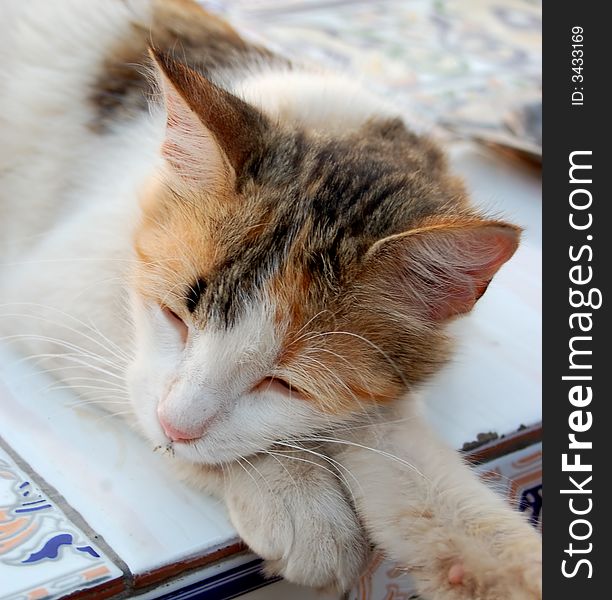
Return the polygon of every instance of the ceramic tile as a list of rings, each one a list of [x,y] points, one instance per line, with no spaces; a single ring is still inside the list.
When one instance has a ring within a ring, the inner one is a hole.
[[[36,485],[34,478],[19,467],[7,452],[0,448],[0,600],[36,600],[58,598],[81,590],[108,586],[113,580],[122,579],[122,572],[106,557],[101,549],[75,525],[68,518],[55,502]]]
[[[541,530],[543,521],[542,504],[542,444],[538,443],[516,452],[511,453],[477,467],[478,472],[484,481],[491,485],[500,493],[507,497],[510,503],[528,516],[531,523]]]
[[[299,62],[307,61],[327,65],[364,80],[371,87],[381,89],[397,106],[408,107],[412,122],[416,119],[428,124],[443,123],[465,134],[476,131],[494,133],[513,141],[513,146],[533,149],[537,155],[541,152],[541,120],[524,118],[523,112],[537,115],[537,107],[541,105],[541,2],[518,0],[410,0],[382,0],[375,2],[336,0],[331,2],[283,0],[204,0],[203,4],[227,15],[232,21],[274,43]],[[535,107],[531,112],[521,109]]]
[[[106,541],[127,565],[137,578],[168,565],[190,561],[237,543],[236,534],[219,502],[187,487],[175,475],[171,458],[157,454],[122,422],[96,410],[79,406],[77,398],[65,390],[49,390],[50,380],[4,348],[0,347],[0,412],[3,416],[0,426],[0,435],[61,494]]]
[[[138,595],[138,600],[168,600],[172,599],[205,598],[211,600],[220,600],[233,597],[238,592],[244,592],[261,587],[268,589],[271,584],[269,580],[264,579],[261,570],[261,560],[254,554],[247,552],[230,557],[223,561],[188,573],[163,583],[151,590]]]
[[[285,581],[281,581],[240,596],[240,600],[285,600],[289,599],[294,600],[342,600],[342,596],[338,594],[325,593],[301,586],[291,584]]]

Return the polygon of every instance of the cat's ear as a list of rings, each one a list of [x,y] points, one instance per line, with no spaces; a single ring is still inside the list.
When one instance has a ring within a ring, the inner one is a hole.
[[[395,304],[404,307],[406,311],[417,311],[433,322],[441,322],[455,316],[469,312],[484,293],[493,277],[499,269],[516,251],[520,236],[520,228],[498,221],[458,220],[449,222],[432,224],[380,240],[373,245],[366,256],[364,275],[369,286],[373,285]]]
[[[167,115],[167,130],[162,149],[163,155],[178,174],[189,181],[207,183],[212,178],[225,178],[240,174],[247,160],[260,149],[266,128],[266,119],[261,113],[237,97],[217,86],[200,74],[165,54],[151,49],[150,54],[157,68],[157,79],[164,98]]]

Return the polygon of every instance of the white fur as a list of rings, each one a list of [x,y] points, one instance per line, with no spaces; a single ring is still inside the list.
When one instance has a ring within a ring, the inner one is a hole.
[[[279,348],[278,332],[273,322],[273,304],[269,301],[259,301],[229,331],[191,330],[185,347],[174,327],[157,306],[138,306],[135,311],[138,343],[136,356],[129,369],[128,382],[137,417],[148,438],[158,445],[165,445],[168,441],[160,424],[160,416],[176,430],[189,433],[202,425],[202,438],[188,444],[174,444],[174,450],[177,455],[190,461],[211,464],[226,462],[267,449],[279,439],[305,436],[324,427],[329,427],[340,420],[320,412],[309,402],[272,389],[252,390],[258,383],[273,372]],[[135,296],[133,302],[142,302]]]
[[[332,135],[358,128],[373,117],[397,117],[397,110],[369,91],[359,81],[333,73],[292,70],[270,70],[264,69],[261,73],[253,74],[233,83],[233,91],[247,101],[280,122],[300,125],[313,130],[320,130]]]

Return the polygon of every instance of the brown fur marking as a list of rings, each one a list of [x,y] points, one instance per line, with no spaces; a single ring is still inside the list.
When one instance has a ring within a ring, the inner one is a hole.
[[[147,48],[152,47],[175,57],[198,72],[210,76],[220,70],[247,63],[252,60],[282,60],[263,47],[247,42],[224,20],[205,10],[193,0],[154,0],[152,22],[146,23],[133,21],[131,34],[121,41],[109,54],[101,66],[100,75],[91,89],[90,100],[95,109],[95,115],[89,127],[97,133],[105,133],[114,122],[130,118],[147,108],[147,97],[153,90],[146,74],[150,64]]]

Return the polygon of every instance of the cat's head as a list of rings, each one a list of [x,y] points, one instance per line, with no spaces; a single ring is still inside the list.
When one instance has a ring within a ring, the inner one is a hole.
[[[501,265],[510,258],[518,244],[518,229],[505,223],[482,219],[468,206],[461,184],[447,173],[443,158],[430,142],[409,132],[398,119],[371,119],[355,130],[333,136],[281,124],[167,56],[157,56],[158,75],[167,113],[167,131],[162,150],[168,168],[143,195],[143,218],[134,242],[139,263],[132,282],[137,356],[130,370],[131,395],[144,430],[157,445],[173,440],[176,453],[195,462],[218,463],[260,451],[283,439],[305,438],[355,420],[411,390],[438,369],[449,353],[443,326],[455,316],[469,312]]]

